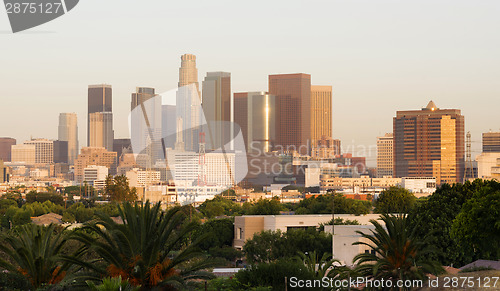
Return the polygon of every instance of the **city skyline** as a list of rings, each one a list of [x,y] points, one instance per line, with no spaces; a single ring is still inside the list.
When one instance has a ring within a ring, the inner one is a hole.
[[[232,92],[266,91],[268,75],[280,73],[311,73],[313,84],[333,85],[333,137],[342,140],[344,145],[375,145],[376,137],[391,131],[393,111],[416,108],[431,99],[444,108],[460,108],[467,121],[465,130],[472,132],[474,156],[480,151],[481,134],[490,130],[499,131],[500,118],[494,109],[500,104],[495,82],[500,77],[498,47],[500,39],[494,28],[498,26],[497,12],[500,5],[492,0],[481,6],[464,1],[436,3],[431,1],[401,4],[388,1],[373,3],[363,1],[346,3],[317,1],[309,6],[290,0],[285,8],[279,2],[267,4],[268,10],[261,11],[258,1],[242,10],[240,5],[217,0],[210,5],[202,2],[166,4],[157,1],[158,9],[153,11],[130,1],[120,2],[124,10],[139,16],[142,22],[130,21],[129,17],[114,16],[113,23],[108,22],[110,12],[118,2],[112,0],[105,3],[89,0],[75,8],[71,14],[32,31],[16,35],[0,33],[5,52],[0,59],[7,69],[2,72],[0,94],[8,109],[0,118],[0,123],[12,125],[3,130],[1,135],[15,138],[20,144],[31,136],[57,139],[57,115],[62,112],[77,112],[80,145],[85,145],[85,98],[87,84],[109,83],[114,87],[115,137],[128,137],[127,119],[130,94],[137,86],[151,86],[162,92],[176,88],[178,81],[178,57],[185,53],[197,54],[200,79],[209,71],[223,71],[232,72]],[[228,26],[227,37],[218,36],[212,43],[207,32],[220,25]],[[43,125],[33,125],[29,118],[19,118],[18,112],[44,119]],[[192,8],[192,14],[178,17],[173,12],[187,7]],[[185,29],[163,31],[163,27],[174,27],[180,20],[186,23]],[[284,22],[293,23],[288,27],[280,26],[281,35],[268,28]],[[0,14],[0,30],[8,30],[6,14]],[[266,24],[240,20],[254,19],[255,15],[269,20]],[[311,49],[310,40],[319,37],[325,41]],[[109,32],[123,31],[123,37],[109,39]],[[35,51],[29,47],[33,41],[44,42]],[[91,12],[95,20],[90,27],[87,18]],[[55,48],[64,48],[59,55],[52,54]],[[237,11],[228,19],[219,17]],[[101,46],[89,47],[93,42],[101,42]],[[300,25],[295,20],[300,16],[304,21]],[[304,41],[296,40],[297,35],[304,36]],[[287,13],[273,14],[283,8]],[[244,40],[246,48],[236,44]],[[144,42],[153,44],[145,49]],[[357,115],[348,109],[356,108]],[[370,114],[375,107],[377,115]],[[44,69],[50,63],[51,70]]]

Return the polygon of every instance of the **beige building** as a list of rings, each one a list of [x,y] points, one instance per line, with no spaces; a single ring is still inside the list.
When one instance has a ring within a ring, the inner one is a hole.
[[[113,130],[113,114],[110,112],[95,112],[89,114],[89,147],[103,147],[112,152],[113,148],[114,133]]]
[[[54,142],[50,140],[44,139],[32,139],[32,140],[24,142],[24,144],[29,145],[34,145],[35,147],[35,163],[40,164],[48,164],[53,163],[54,159]]]
[[[350,178],[334,177],[327,175],[322,175],[320,178],[320,189],[325,191],[330,190],[335,190],[359,188],[359,189],[372,188],[387,188],[401,185],[402,178],[385,177],[381,178],[371,178],[368,176],[362,176],[359,178]]]
[[[266,230],[275,231],[279,230],[285,232],[290,229],[298,228],[317,227],[321,224],[326,223],[332,219],[332,214],[318,214],[316,215],[252,215],[236,216],[235,219],[234,226],[235,236],[233,242],[233,247],[241,250],[246,240],[253,238],[254,235]],[[362,225],[368,225],[372,219],[379,219],[379,214],[370,214],[357,216],[350,214],[336,214],[334,218],[339,218],[353,220],[357,220]]]
[[[367,253],[372,251],[372,249],[365,245],[353,245],[353,243],[358,242],[363,242],[371,244],[369,240],[363,237],[357,232],[359,231],[365,234],[371,234],[375,229],[374,225],[335,225],[335,234],[333,240],[333,250],[334,258],[340,261],[341,265],[353,266],[353,261],[355,256],[361,253]],[[325,228],[325,232],[332,233],[332,226],[328,224]]]
[[[332,86],[323,86],[311,85],[311,108],[310,106],[311,114],[311,141],[317,141],[323,137],[332,138]]]
[[[483,152],[500,152],[500,132],[489,132],[487,133],[483,133],[482,136],[482,142]]]
[[[77,157],[79,149],[78,136],[78,132],[77,117],[76,113],[60,113],[59,117],[58,136],[58,140],[63,141],[68,141],[68,163],[72,165]]]
[[[380,177],[389,176],[393,176],[394,159],[393,154],[393,133],[387,133],[383,136],[377,138],[377,176]]]
[[[21,144],[17,144],[19,145],[12,145],[11,150],[11,161],[14,163],[22,163],[30,165],[36,164],[35,163],[36,150],[35,145]]]
[[[141,170],[137,168],[135,168],[131,170],[126,172],[126,177],[128,178],[130,187],[146,187],[147,185],[158,184],[160,181],[161,176],[161,172],[159,171],[155,171],[151,170],[147,171],[145,170]]]
[[[75,180],[78,182],[82,182],[84,178],[84,170],[88,165],[104,166],[108,168],[111,175],[116,174],[117,156],[117,152],[111,152],[102,147],[84,147],[75,162]]]

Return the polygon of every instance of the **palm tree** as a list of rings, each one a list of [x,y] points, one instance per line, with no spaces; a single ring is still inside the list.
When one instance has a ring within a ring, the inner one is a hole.
[[[373,251],[359,254],[353,259],[357,265],[356,270],[362,275],[375,280],[389,280],[393,281],[393,288],[397,290],[395,282],[398,280],[427,280],[427,274],[437,275],[443,271],[441,265],[437,262],[426,259],[426,255],[434,250],[426,243],[426,239],[420,240],[417,238],[416,231],[418,224],[409,225],[410,221],[405,214],[396,216],[384,214],[380,217],[385,224],[385,228],[377,221],[372,220],[371,223],[375,226],[375,230],[370,234],[365,234],[359,231],[357,233],[367,240],[354,243],[354,245],[364,245],[369,247]],[[406,290],[404,287],[400,290]]]
[[[308,253],[303,253],[299,252],[297,259],[302,262],[303,262],[306,268],[313,277],[320,279],[326,276],[330,276],[334,273],[331,272],[334,268],[336,264],[340,265],[340,262],[337,260],[332,258],[330,254],[324,253],[321,258],[317,255],[316,250]]]
[[[1,234],[0,250],[9,260],[0,259],[0,267],[12,274],[17,274],[21,275],[27,279],[33,288],[37,289],[41,286],[55,284],[59,283],[66,275],[72,265],[62,259],[62,248],[66,244],[67,240],[66,236],[63,231],[55,232],[55,225],[51,224],[47,227],[30,224],[19,226],[19,227],[7,234]],[[79,256],[75,255],[76,259]]]
[[[120,277],[134,285],[147,290],[156,287],[166,290],[181,288],[197,279],[208,279],[213,276],[203,270],[211,266],[211,262],[201,257],[202,253],[198,247],[203,237],[200,237],[187,246],[179,247],[182,243],[196,227],[196,223],[183,223],[183,216],[178,207],[166,212],[161,211],[160,204],[151,205],[148,200],[143,206],[137,202],[133,205],[127,202],[119,206],[119,216],[123,224],[117,223],[108,216],[102,213],[98,213],[98,221],[87,224],[83,231],[75,232],[74,238],[84,244],[87,250],[97,254],[98,260],[91,262],[86,262],[67,257],[68,261],[73,262],[93,272],[92,276],[82,273],[82,278],[98,281],[105,277]]]

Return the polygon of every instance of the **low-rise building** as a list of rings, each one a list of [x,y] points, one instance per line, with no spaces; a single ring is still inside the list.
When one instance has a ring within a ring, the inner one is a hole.
[[[285,232],[290,229],[314,227],[319,227],[319,225],[329,222],[332,218],[332,214],[316,214],[314,215],[250,215],[236,216],[235,219],[234,226],[235,236],[233,242],[233,246],[237,249],[241,249],[246,241],[247,240],[253,238],[254,235],[266,230],[275,231],[279,230]],[[334,214],[335,218],[341,218],[345,220],[357,220],[362,225],[368,225],[372,219],[379,219],[380,215],[378,214],[370,214],[357,216],[352,214]]]

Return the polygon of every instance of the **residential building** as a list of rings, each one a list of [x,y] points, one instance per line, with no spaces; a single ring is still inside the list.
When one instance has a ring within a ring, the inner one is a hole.
[[[78,136],[78,132],[77,117],[76,113],[60,113],[59,117],[58,136],[58,140],[67,142],[67,162],[72,165],[74,164],[74,161],[78,155],[79,147]]]
[[[286,151],[296,151],[304,154],[308,154],[308,148],[311,137],[311,76],[307,74],[300,74],[287,74],[269,75],[269,94],[276,96],[276,106],[277,110],[276,119],[277,123],[276,134],[276,144],[281,147]]]
[[[272,151],[276,136],[276,107],[275,96],[269,94],[265,92],[242,92],[240,93],[234,93],[234,109],[235,123],[240,127],[246,147],[248,152],[256,153],[260,154]]]
[[[311,227],[317,227],[332,220],[332,214],[317,214],[313,215],[251,215],[235,216],[234,229],[235,236],[233,242],[233,247],[241,250],[244,244],[247,240],[252,239],[255,234],[258,234],[263,231],[275,231],[279,230],[283,232],[293,229],[303,229]],[[335,214],[334,218],[341,218],[345,220],[357,220],[362,225],[368,225],[372,219],[378,220],[380,216],[379,214],[370,214],[357,216],[352,214]]]
[[[234,122],[233,102],[233,97],[231,93],[231,74],[227,72],[208,72],[203,82],[202,101],[202,107],[207,125],[204,129],[206,138],[206,150],[216,150],[221,148],[224,150],[232,150],[231,143],[234,137],[232,122]],[[179,111],[179,104],[177,104],[178,109]]]
[[[16,139],[8,137],[1,137],[0,140],[0,159],[1,159],[5,162],[10,162],[11,160],[11,149],[12,145],[16,145]]]
[[[398,111],[394,120],[394,177],[436,177],[437,184],[462,182],[464,170],[465,139],[464,126],[464,118],[459,109],[439,109],[431,100],[428,105],[420,110]]]
[[[109,174],[113,175],[116,174],[117,162],[117,152],[111,152],[102,147],[97,148],[89,147],[84,147],[76,160],[75,161],[75,180],[78,182],[83,182],[84,176],[84,170],[87,166],[91,165],[100,166],[106,166],[109,170]]]
[[[482,146],[483,152],[500,152],[500,132],[489,132],[487,133],[483,133],[482,136]]]
[[[377,176],[380,177],[389,176],[393,176],[394,161],[393,150],[393,133],[386,133],[385,135],[377,138]]]
[[[311,141],[315,142],[314,141],[322,139],[323,137],[330,138],[332,137],[332,86],[323,86],[311,85],[311,103],[310,107],[311,111]]]

